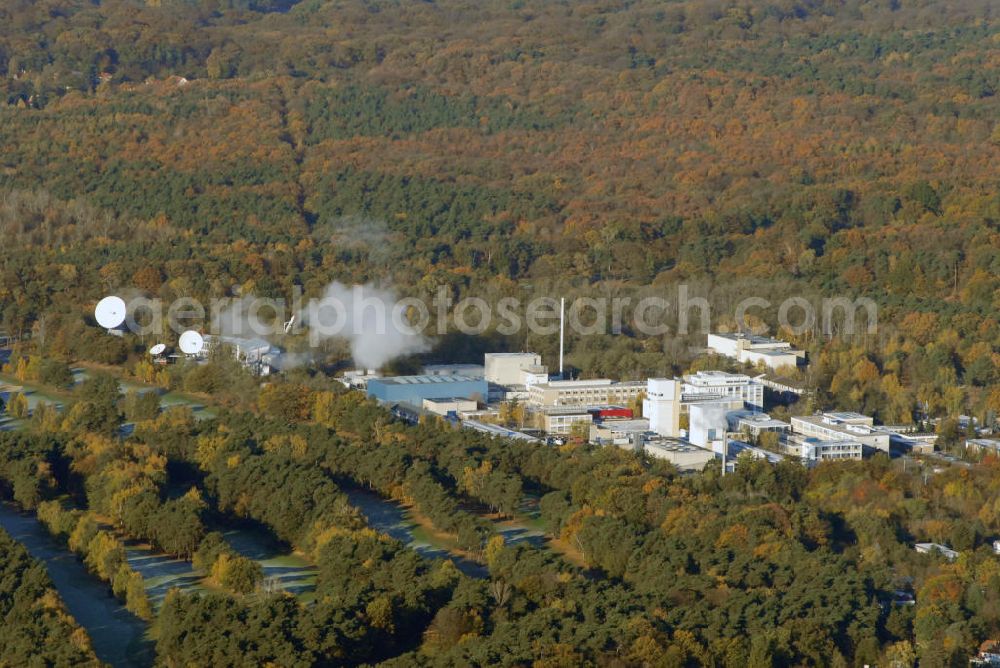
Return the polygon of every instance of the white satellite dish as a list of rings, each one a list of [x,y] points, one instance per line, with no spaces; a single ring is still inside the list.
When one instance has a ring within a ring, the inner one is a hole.
[[[192,330],[188,330],[181,334],[179,341],[180,350],[187,355],[196,355],[202,352],[204,348],[204,340],[201,334]]]
[[[97,305],[95,309],[95,318],[100,326],[109,330],[117,328],[125,322],[127,309],[125,302],[120,297],[114,296],[108,296],[101,300]]]
[[[162,355],[166,350],[166,344],[160,343],[155,345],[149,350],[149,354],[154,357]]]

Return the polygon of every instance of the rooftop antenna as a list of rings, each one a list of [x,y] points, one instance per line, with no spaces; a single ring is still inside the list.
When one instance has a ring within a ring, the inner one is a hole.
[[[125,322],[127,310],[124,300],[116,296],[109,296],[102,299],[97,305],[94,312],[95,318],[99,325],[110,332],[120,327]]]
[[[563,297],[560,302],[560,330],[559,353],[559,375],[561,379],[564,378],[564,335],[565,313],[565,298]]]
[[[204,339],[200,333],[192,330],[189,330],[182,333],[179,339],[179,345],[180,349],[184,354],[192,356],[200,354],[204,348]]]

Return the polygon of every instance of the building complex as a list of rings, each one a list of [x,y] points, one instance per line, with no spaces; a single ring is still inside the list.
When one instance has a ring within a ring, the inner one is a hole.
[[[740,333],[709,333],[707,340],[708,349],[716,353],[736,360],[741,363],[746,363],[763,366],[770,370],[775,370],[787,367],[795,367],[805,363],[805,352],[794,348],[787,342],[772,338]]]
[[[581,406],[603,406],[634,403],[646,389],[647,383],[639,381],[616,382],[609,379],[591,379],[589,380],[553,380],[543,383],[534,384],[528,387],[528,404],[538,407]]]
[[[381,378],[372,372],[352,374],[345,384],[365,387],[370,397],[397,407],[405,406],[409,415],[434,414],[486,433],[509,435],[531,441],[547,438],[559,442],[570,437],[588,439],[591,443],[639,450],[685,469],[705,467],[714,458],[724,459],[728,468],[741,453],[774,462],[790,457],[810,467],[824,461],[857,460],[892,448],[913,450],[914,438],[874,424],[873,418],[855,412],[831,412],[791,417],[787,423],[763,412],[765,402],[763,377],[720,371],[701,371],[678,378],[650,378],[644,381],[617,381],[605,378],[571,379],[550,376],[538,353],[486,353],[483,365],[447,365],[432,367],[420,375]],[[771,352],[788,360],[801,358],[786,342],[739,335],[712,335],[720,350],[737,355]],[[966,447],[1000,452],[1000,441],[970,438]],[[635,415],[633,407],[641,405],[641,416]]]

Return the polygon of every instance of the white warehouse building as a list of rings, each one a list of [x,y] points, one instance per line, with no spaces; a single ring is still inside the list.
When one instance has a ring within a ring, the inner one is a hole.
[[[783,367],[796,366],[805,358],[805,351],[793,349],[790,343],[776,339],[740,333],[709,333],[707,339],[707,346],[714,352],[737,360],[742,363],[756,364],[761,363],[770,370],[775,370]]]

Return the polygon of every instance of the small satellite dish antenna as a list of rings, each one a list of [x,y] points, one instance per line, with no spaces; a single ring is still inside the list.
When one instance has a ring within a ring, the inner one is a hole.
[[[149,354],[154,357],[162,355],[166,350],[166,344],[160,343],[155,345],[149,350]]]
[[[204,348],[204,340],[201,334],[192,330],[188,330],[181,334],[179,341],[180,350],[185,354],[190,355],[196,355],[202,352]]]
[[[101,300],[97,305],[95,309],[95,318],[100,326],[106,329],[110,330],[118,328],[125,322],[127,309],[125,302],[120,297],[114,296],[108,296]]]

